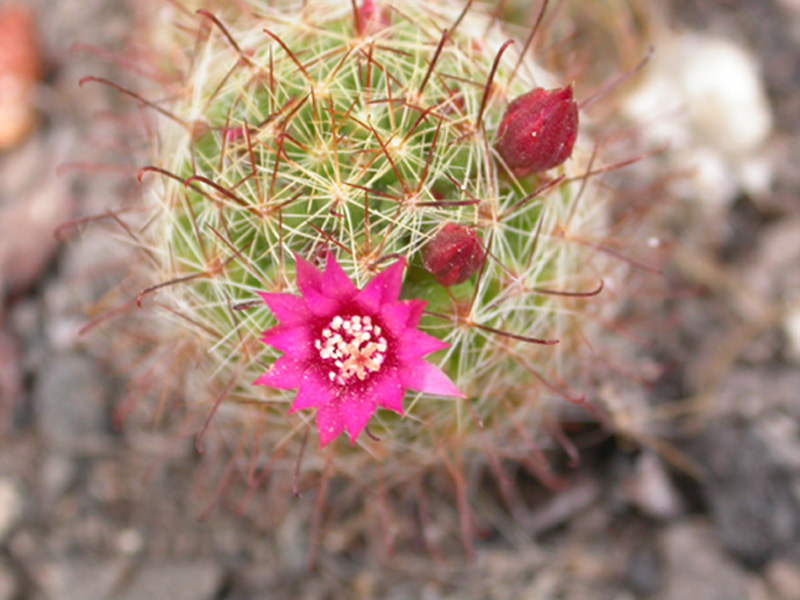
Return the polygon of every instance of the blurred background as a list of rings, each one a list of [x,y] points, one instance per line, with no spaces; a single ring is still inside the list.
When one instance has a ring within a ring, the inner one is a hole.
[[[147,14],[124,0],[1,0],[0,5],[0,600],[243,600],[249,598],[524,599],[789,600],[800,598],[800,165],[800,4],[797,0],[565,0],[553,3],[584,53],[577,93],[636,66],[652,47],[647,65],[610,94],[616,116],[635,128],[642,147],[661,150],[619,173],[614,185],[660,205],[653,245],[669,242],[670,259],[663,275],[665,292],[648,299],[653,329],[646,353],[658,368],[653,382],[615,398],[622,404],[612,429],[581,450],[581,466],[565,471],[566,487],[544,493],[520,531],[501,518],[493,529],[478,533],[472,561],[400,551],[392,557],[358,550],[345,523],[330,530],[314,571],[307,570],[308,534],[302,515],[312,512],[314,497],[259,499],[244,516],[228,498],[225,453],[196,454],[193,439],[131,419],[119,426],[120,400],[132,396],[120,367],[126,357],[100,355],[89,336],[80,335],[96,301],[119,281],[125,259],[104,234],[76,228],[86,216],[102,214],[129,196],[138,164],[125,120],[131,102],[103,86],[77,86],[87,74],[126,82],[137,74],[123,51]],[[540,3],[512,0],[500,4],[505,16],[522,27],[532,20]],[[270,512],[270,501],[297,504],[281,524],[265,526],[258,514]]]

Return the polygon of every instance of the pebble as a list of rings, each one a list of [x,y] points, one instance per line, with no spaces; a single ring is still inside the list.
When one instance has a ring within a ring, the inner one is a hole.
[[[795,308],[800,301],[800,269],[796,268],[800,260],[800,216],[781,220],[762,229],[756,255],[750,268],[744,272],[744,284],[750,295],[760,296],[768,300]]]
[[[624,485],[624,490],[630,502],[646,515],[655,519],[666,520],[674,518],[683,512],[683,502],[671,479],[661,458],[653,452],[644,451],[637,459],[634,471]]]
[[[74,559],[48,563],[35,569],[33,575],[37,585],[41,588],[47,600],[108,600],[113,597],[114,591],[127,574],[126,563],[119,560],[89,560]],[[155,594],[151,598],[170,598],[170,596]]]
[[[773,117],[756,58],[740,41],[712,35],[684,32],[676,34],[665,34],[640,83],[622,102],[622,110],[642,126],[643,133],[655,144],[668,145],[673,151],[670,157],[678,170],[692,171],[694,177],[674,189],[682,194],[694,198],[713,211],[726,208],[742,187],[758,195],[767,191],[772,177],[771,164],[762,162],[759,153],[773,130]]]
[[[759,420],[769,413],[786,414],[800,421],[800,405],[797,401],[797,391],[800,387],[800,371],[794,369],[757,367],[751,368],[742,367],[733,371],[724,378],[719,386],[709,413],[710,423],[716,424],[720,419],[735,417],[751,422]]]
[[[59,244],[53,233],[57,227],[71,217],[74,207],[74,199],[70,192],[67,179],[56,176],[52,170],[45,170],[43,175],[40,168],[31,175],[32,181],[16,194],[6,197],[0,208],[0,285],[5,295],[25,291],[37,282],[50,262]],[[41,160],[56,164],[65,158],[74,139],[70,133],[51,135],[46,141],[51,150]]]
[[[640,596],[651,597],[661,590],[664,585],[664,560],[652,538],[631,549],[625,573],[626,581],[633,591]]]
[[[45,440],[59,447],[78,449],[87,441],[96,438],[105,432],[107,425],[105,401],[107,391],[104,384],[104,376],[97,364],[86,357],[75,354],[60,354],[51,356],[42,366],[34,390],[34,403],[38,429]]]
[[[663,534],[661,540],[662,551],[665,561],[665,573],[663,579],[665,587],[657,600],[755,600],[767,597],[762,583],[738,566],[734,560],[727,556],[714,540],[712,530],[702,521],[686,521],[669,527]]]
[[[59,453],[51,453],[45,457],[39,470],[39,479],[41,486],[43,500],[49,504],[65,492],[72,483],[77,473],[77,465],[72,459]]]
[[[766,579],[769,586],[776,596],[775,600],[796,600],[800,595],[800,564],[790,562],[778,559],[769,564],[765,570]]]
[[[13,573],[9,567],[4,562],[0,561],[0,600],[11,600],[17,596],[17,584]]]
[[[11,421],[13,408],[17,402],[22,388],[22,376],[19,357],[18,342],[0,328],[0,418],[5,420],[0,425],[0,431],[8,429]],[[0,316],[3,310],[0,306]]]
[[[124,555],[134,555],[138,554],[144,549],[145,543],[141,532],[133,528],[128,528],[119,532],[116,542],[117,549]]]
[[[787,341],[787,355],[795,364],[800,364],[800,304],[790,310],[784,319],[783,326]]]
[[[129,584],[119,594],[114,596],[114,600],[151,600],[159,598],[174,600],[214,600],[223,582],[223,570],[213,561],[194,562],[166,564],[146,563],[136,570]]]
[[[718,420],[693,443],[692,455],[708,475],[703,480],[703,493],[707,500],[717,536],[725,548],[747,564],[759,567],[778,553],[789,548],[800,537],[800,505],[793,489],[793,470],[779,460],[754,428],[752,422],[736,419]]]
[[[15,527],[22,515],[22,496],[18,486],[14,481],[9,478],[0,476],[0,544],[4,541],[11,530]]]
[[[679,45],[685,59],[680,78],[687,99],[686,108],[689,112],[700,139],[712,144],[714,148],[725,154],[745,154],[756,150],[764,143],[772,128],[772,113],[754,54],[737,41],[705,34],[700,35],[684,34],[679,38]]]

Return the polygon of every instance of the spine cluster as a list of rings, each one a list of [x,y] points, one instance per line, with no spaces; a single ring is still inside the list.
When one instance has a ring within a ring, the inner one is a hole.
[[[149,280],[138,302],[191,341],[200,358],[185,367],[195,392],[211,384],[214,394],[189,392],[188,402],[213,400],[214,424],[250,430],[258,423],[259,448],[266,456],[297,457],[311,416],[307,412],[287,413],[295,392],[251,385],[280,355],[259,343],[260,334],[278,322],[257,297],[261,292],[297,294],[296,256],[321,267],[330,253],[359,289],[398,258],[408,262],[400,298],[428,302],[419,328],[450,345],[432,357],[467,399],[406,396],[406,417],[381,412],[359,444],[341,470],[358,474],[365,457],[378,456],[397,480],[445,457],[529,457],[550,399],[583,401],[569,384],[582,368],[573,358],[585,344],[583,307],[600,293],[609,266],[598,248],[608,234],[606,209],[600,190],[588,176],[590,153],[577,133],[578,113],[570,88],[538,66],[536,36],[514,41],[501,21],[477,3],[409,0],[346,2],[340,0],[208,2],[197,12],[189,3],[163,3],[161,20],[169,24],[159,37],[172,79],[165,89],[142,90],[152,116],[150,164],[141,169],[146,214],[137,237],[148,258],[139,270]],[[336,366],[329,374],[341,384],[380,370],[385,342],[379,330],[354,318],[334,320],[315,342],[319,356]],[[310,457],[306,462],[312,470],[322,463]]]

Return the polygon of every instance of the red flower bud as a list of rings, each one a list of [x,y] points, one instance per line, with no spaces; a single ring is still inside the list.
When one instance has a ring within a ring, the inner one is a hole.
[[[546,170],[564,163],[571,155],[576,137],[578,124],[578,109],[573,97],[572,87],[569,86],[554,90],[538,88],[517,98],[510,103],[500,124],[495,147],[507,165],[518,178]]]
[[[485,259],[485,252],[474,229],[456,224],[448,223],[426,244],[422,251],[422,257],[424,266],[442,286],[449,287],[463,282],[480,269]]]

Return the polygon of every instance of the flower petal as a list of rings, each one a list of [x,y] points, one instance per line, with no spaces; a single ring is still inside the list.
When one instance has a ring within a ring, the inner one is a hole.
[[[370,281],[357,296],[357,302],[366,307],[377,312],[382,304],[392,303],[397,302],[402,285],[403,271],[406,265],[405,260],[401,258],[379,274]]]
[[[449,344],[427,334],[415,329],[407,329],[403,334],[399,349],[399,354],[402,360],[409,363],[421,358],[429,354],[449,347]]]
[[[324,294],[311,289],[306,289],[303,294],[306,306],[311,313],[318,317],[330,317],[337,313],[341,308],[343,303]]]
[[[343,397],[340,409],[349,438],[352,446],[355,443],[356,439],[376,410],[377,406],[373,394],[354,393],[354,394]]]
[[[264,293],[257,294],[262,298],[278,321],[285,325],[289,325],[301,322],[307,319],[309,313],[305,303],[301,297],[283,293]]]
[[[410,311],[406,326],[409,328],[414,328],[418,327],[420,321],[424,310],[427,304],[427,301],[421,300],[408,300],[407,303],[410,307]]]
[[[400,382],[399,378],[393,374],[388,374],[373,386],[371,393],[377,405],[383,408],[397,413],[401,415],[404,414],[402,402],[405,395],[405,389]]]
[[[324,293],[329,296],[342,300],[351,300],[358,292],[358,290],[343,270],[336,260],[332,253],[328,253],[325,271],[323,275],[322,282]]]
[[[401,339],[407,329],[407,324],[412,313],[412,306],[407,302],[397,302],[382,305],[380,312],[381,323]]]
[[[283,356],[274,363],[271,368],[254,382],[254,385],[261,385],[271,387],[278,389],[293,389],[299,387],[301,383],[304,369],[301,362],[287,356]]]
[[[293,402],[289,412],[290,414],[305,409],[316,407],[322,408],[337,403],[337,395],[336,391],[332,390],[330,384],[316,375],[310,368],[303,373],[297,395]]]
[[[344,431],[344,424],[339,403],[332,403],[318,409],[316,417],[316,422],[319,434],[321,448],[324,447]]]
[[[299,255],[295,254],[296,266],[296,278],[297,284],[304,297],[310,289],[317,292],[322,292],[322,273],[318,270],[310,263],[301,258]]]
[[[437,367],[421,359],[412,362],[405,365],[400,374],[401,383],[407,388],[416,391],[445,396],[462,398],[466,397],[455,386],[449,378]]]
[[[283,325],[278,325],[264,332],[263,336],[261,339],[262,343],[269,345],[289,356],[298,359],[306,359],[312,354],[313,348],[312,337],[309,328],[304,325],[292,327],[287,327]]]

